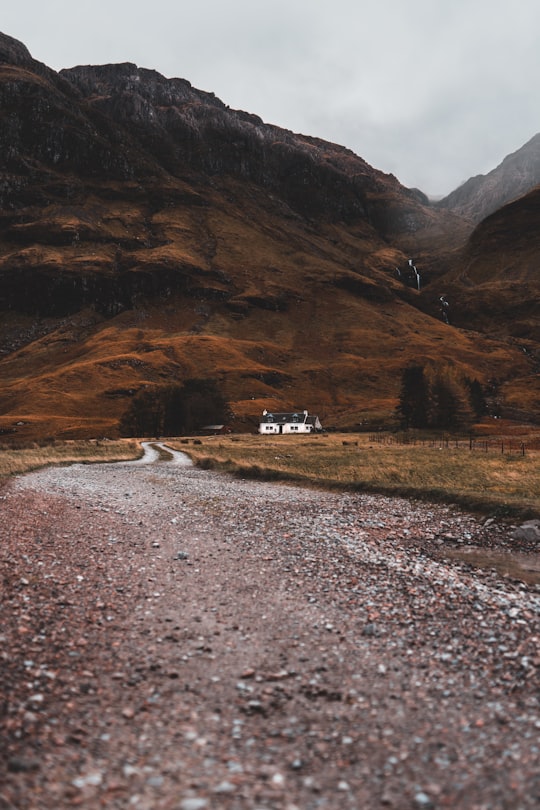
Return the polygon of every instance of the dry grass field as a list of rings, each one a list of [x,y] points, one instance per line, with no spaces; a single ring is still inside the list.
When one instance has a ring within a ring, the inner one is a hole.
[[[197,465],[241,476],[339,489],[354,489],[457,504],[467,508],[510,517],[540,517],[540,430],[525,434],[514,427],[504,434],[478,436],[471,447],[469,439],[462,440],[419,437],[413,442],[403,443],[397,436],[339,433],[308,436],[287,436],[265,437],[251,434],[167,439],[167,445],[188,454]],[[0,444],[0,480],[51,464],[110,462],[133,459],[141,454],[140,443],[133,439],[119,440],[57,441],[44,445],[32,444],[18,449]]]
[[[105,440],[57,441],[45,444],[31,443],[27,446],[17,448],[0,444],[0,480],[35,469],[49,465],[58,464],[108,462],[122,461],[136,458],[142,454],[139,442],[130,439],[109,441]]]
[[[248,436],[210,437],[170,442],[171,446],[186,452],[200,465],[222,469],[244,476],[313,484],[325,487],[350,488],[460,504],[465,507],[505,515],[535,516],[540,514],[540,461],[539,436],[529,434],[522,450],[523,436],[503,437],[476,440],[471,451],[469,441],[464,439],[460,442],[423,439],[414,444],[403,444],[366,434],[324,434],[317,436],[280,436],[274,437]]]

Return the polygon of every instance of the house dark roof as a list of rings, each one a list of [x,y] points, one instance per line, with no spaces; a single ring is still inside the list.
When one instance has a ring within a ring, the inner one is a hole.
[[[284,413],[268,412],[262,416],[261,422],[282,423],[296,422],[303,423],[312,418],[307,416],[307,420],[305,412],[296,412]]]

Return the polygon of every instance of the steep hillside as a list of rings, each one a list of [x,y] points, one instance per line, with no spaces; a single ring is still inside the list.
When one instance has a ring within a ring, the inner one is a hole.
[[[538,230],[540,215],[540,188],[535,190],[498,210],[478,225],[463,248],[453,256],[454,268],[438,283],[450,291],[456,303],[455,320],[456,324],[480,329],[491,334],[506,334],[540,343],[540,234]]]
[[[503,383],[501,391],[506,405],[505,414],[521,419],[527,413],[538,421],[540,415],[540,235],[538,229],[540,214],[540,188],[535,190],[498,210],[478,225],[463,248],[455,253],[452,260],[453,268],[433,285],[429,292],[430,300],[425,294],[423,305],[429,310],[432,300],[443,293],[451,304],[452,324],[458,327],[505,339],[517,347],[530,362],[528,371],[523,377],[521,373]]]
[[[501,164],[486,175],[478,175],[469,179],[457,189],[436,204],[438,208],[446,209],[474,223],[478,223],[505,204],[526,194],[540,183],[540,134],[537,134],[521,148],[504,159]]]
[[[170,80],[131,64],[73,68],[58,74],[33,60],[24,45],[0,35],[1,182],[0,187],[0,430],[16,432],[17,437],[112,435],[135,393],[147,386],[209,376],[218,382],[234,410],[233,428],[252,428],[262,408],[318,410],[325,424],[351,425],[388,418],[395,407],[402,369],[413,360],[447,363],[482,381],[528,378],[532,359],[506,340],[451,328],[420,308],[422,294],[401,282],[394,272],[413,254],[426,265],[446,266],[471,229],[452,214],[423,205],[422,196],[401,186],[395,178],[377,171],[345,148],[267,125],[252,114],[236,111],[181,79]]]

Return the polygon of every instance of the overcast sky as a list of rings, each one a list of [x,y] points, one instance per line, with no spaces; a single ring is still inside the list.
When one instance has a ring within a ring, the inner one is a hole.
[[[22,0],[3,4],[0,31],[24,42],[36,59],[57,70],[76,65],[129,61],[171,77],[185,78],[198,88],[215,93],[226,105],[261,115],[264,121],[347,146],[378,169],[395,174],[404,185],[419,188],[431,195],[448,193],[473,174],[485,174],[540,131],[540,109],[537,86],[540,75],[540,4],[539,0],[395,0],[131,0],[94,0],[80,3],[69,0]]]

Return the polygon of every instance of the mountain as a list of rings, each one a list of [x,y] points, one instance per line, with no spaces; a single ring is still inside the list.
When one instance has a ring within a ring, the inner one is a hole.
[[[457,189],[438,202],[436,206],[450,211],[477,224],[505,204],[526,194],[540,183],[540,134],[537,134],[517,151],[507,156],[502,163],[486,175],[478,175],[469,179]]]
[[[254,427],[263,408],[284,411],[309,408],[327,425],[377,424],[392,417],[404,368],[413,361],[440,363],[479,381],[529,379],[534,360],[506,337],[446,326],[432,303],[437,283],[447,275],[473,227],[451,212],[427,206],[424,196],[374,168],[346,148],[269,125],[251,113],[231,109],[212,94],[131,64],[77,67],[57,73],[33,59],[23,44],[0,34],[0,394],[0,430],[21,439],[113,435],[137,392],[201,377],[213,379],[231,404],[234,430]],[[395,269],[407,267],[411,255],[422,271],[423,292],[408,285]]]
[[[540,238],[538,227],[540,216],[540,187],[500,208],[479,223],[463,246],[453,254],[450,269],[434,283],[430,294],[444,294],[452,303],[452,323],[462,329],[473,330],[486,336],[499,337],[519,347],[524,356],[529,358],[530,366],[525,375],[518,373],[502,383],[500,394],[505,403],[504,414],[516,419],[531,418],[538,421],[540,414]]]
[[[459,309],[456,322],[460,325],[478,329],[485,333],[498,334],[540,343],[540,234],[538,228],[540,217],[540,187],[497,210],[478,225],[463,246],[453,257],[453,268],[437,283],[450,292]]]

